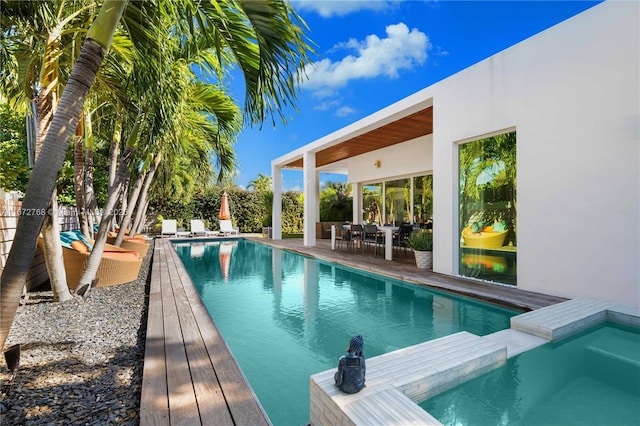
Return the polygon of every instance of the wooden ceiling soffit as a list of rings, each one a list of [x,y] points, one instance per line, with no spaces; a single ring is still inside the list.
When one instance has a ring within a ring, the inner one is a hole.
[[[345,141],[316,152],[316,166],[318,167],[390,146],[433,133],[433,106],[420,111]],[[303,159],[299,158],[285,165],[284,168],[303,168]]]

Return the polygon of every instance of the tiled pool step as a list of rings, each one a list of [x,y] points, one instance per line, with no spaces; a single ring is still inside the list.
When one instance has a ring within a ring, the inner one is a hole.
[[[434,419],[415,404],[407,401],[420,401],[504,364],[507,358],[506,347],[466,332],[461,332],[453,335],[405,348],[367,360],[367,386],[357,394],[348,396],[335,387],[333,377],[335,370],[330,370],[311,376],[311,423],[319,425],[326,424],[380,424],[411,424],[420,418],[419,424],[439,424]],[[389,404],[391,400],[399,401],[399,405]],[[386,401],[384,410],[380,409],[382,401]],[[370,419],[364,423],[356,419]],[[398,393],[406,398],[399,398]]]
[[[367,387],[355,395],[344,394],[335,387],[333,380],[334,369],[311,376],[311,404],[310,416],[312,425],[400,425],[439,425],[439,421],[420,408],[415,402],[419,402],[473,378],[505,363],[506,359],[551,341],[564,338],[606,321],[640,327],[640,309],[604,301],[585,299],[575,299],[516,316],[511,319],[511,329],[501,331],[482,337],[463,332],[402,349],[367,360]],[[627,363],[635,368],[635,362]]]

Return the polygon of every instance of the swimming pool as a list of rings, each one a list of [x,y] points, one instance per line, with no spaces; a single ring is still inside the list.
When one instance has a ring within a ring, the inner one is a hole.
[[[625,326],[606,323],[557,343],[549,343],[516,356],[508,360],[506,365],[418,404],[445,425],[514,425],[531,424],[568,426],[573,425],[637,425],[640,419],[640,330]]]
[[[204,303],[274,425],[301,425],[309,422],[309,381],[312,374],[336,367],[338,358],[345,353],[350,337],[355,334],[362,334],[365,340],[364,353],[367,358],[464,330],[479,335],[486,335],[509,327],[509,319],[518,312],[408,284],[244,240],[222,242],[196,242],[176,244],[176,249]]]

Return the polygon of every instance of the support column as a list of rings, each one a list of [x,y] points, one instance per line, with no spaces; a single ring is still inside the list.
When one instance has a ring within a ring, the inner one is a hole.
[[[282,240],[282,168],[272,164],[272,176],[273,194],[272,217],[272,239],[277,240]]]
[[[315,228],[317,219],[318,205],[318,180],[316,170],[316,157],[315,152],[305,152],[303,156],[304,172],[304,237],[303,242],[304,246],[316,246],[316,241]]]
[[[360,182],[352,183],[353,214],[352,223],[357,224],[362,223],[363,219],[362,208],[363,204],[362,193],[362,185]]]

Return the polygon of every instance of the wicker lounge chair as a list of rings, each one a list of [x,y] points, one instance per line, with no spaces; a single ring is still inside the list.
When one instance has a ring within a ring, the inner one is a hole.
[[[124,238],[120,246],[120,248],[131,251],[137,251],[140,257],[144,258],[148,252],[149,246],[145,239],[142,235],[137,235],[133,237],[124,237]],[[111,233],[107,238],[107,243],[113,245],[117,236],[115,233]]]
[[[142,258],[137,252],[128,250],[107,244],[104,252],[96,275],[97,283],[97,287],[104,287],[117,285],[127,283],[135,280],[138,276],[142,262]],[[86,266],[90,253],[87,249],[86,253],[73,248],[62,247],[62,251],[68,287],[71,289],[76,289]],[[39,239],[38,244],[42,251],[42,239]]]
[[[490,249],[503,247],[506,236],[509,230],[505,230],[501,232],[489,232],[483,231],[474,233],[470,227],[463,228],[462,234],[464,241],[465,247],[474,248]]]

